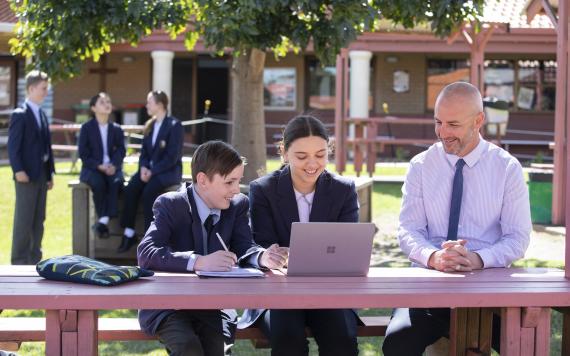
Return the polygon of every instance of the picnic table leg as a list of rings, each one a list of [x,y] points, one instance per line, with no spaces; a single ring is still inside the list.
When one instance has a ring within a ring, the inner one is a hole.
[[[456,356],[464,356],[486,355],[490,354],[492,319],[493,309],[485,308],[455,308],[451,310],[450,321],[450,340],[449,355]]]
[[[527,307],[523,308],[511,307],[506,308],[502,308],[501,319],[501,355],[533,355],[540,356],[549,354],[550,334],[550,309],[542,307]]]
[[[92,310],[48,310],[46,314],[46,355],[51,356],[86,355],[97,355],[97,312]]]
[[[479,343],[478,347],[480,351],[483,355],[490,355],[492,346],[492,337],[493,315],[494,313],[493,308],[481,308],[480,311],[479,337]]]
[[[506,308],[502,308],[501,315],[501,340],[500,344],[501,350],[501,354],[508,356],[520,355],[521,334],[521,308],[513,307],[508,307]]]
[[[466,330],[467,322],[468,308],[452,308],[450,315],[450,339],[449,354],[450,356],[463,355],[465,354],[466,346]]]
[[[551,331],[550,327],[551,323],[551,312],[550,308],[541,308],[539,319],[535,329],[535,355],[550,355],[550,335]]]

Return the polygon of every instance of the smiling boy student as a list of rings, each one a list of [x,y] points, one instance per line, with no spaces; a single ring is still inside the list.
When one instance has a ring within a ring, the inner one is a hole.
[[[274,245],[265,250],[254,243],[248,221],[248,197],[240,193],[239,184],[244,172],[245,159],[231,146],[220,141],[209,141],[198,147],[193,156],[191,165],[193,184],[186,183],[176,192],[166,193],[157,198],[153,207],[154,219],[137,249],[138,262],[141,267],[154,270],[175,272],[198,271],[229,271],[235,263],[252,265],[256,267],[273,269],[282,267],[286,262],[287,250]],[[139,310],[139,321],[143,330],[149,334],[157,336],[171,355],[221,355],[228,352],[233,342],[237,318],[236,310]],[[230,251],[226,250],[217,236],[218,234]]]

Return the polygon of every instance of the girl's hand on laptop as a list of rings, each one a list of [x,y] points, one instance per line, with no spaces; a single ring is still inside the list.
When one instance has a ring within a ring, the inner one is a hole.
[[[229,252],[224,250],[219,250],[217,251],[205,256],[198,256],[195,263],[194,268],[195,271],[230,271],[237,261],[237,257],[233,252]]]
[[[281,247],[277,244],[273,244],[267,249],[262,254],[259,262],[261,266],[267,268],[272,269],[276,269],[284,267],[287,263],[289,250],[287,247]]]

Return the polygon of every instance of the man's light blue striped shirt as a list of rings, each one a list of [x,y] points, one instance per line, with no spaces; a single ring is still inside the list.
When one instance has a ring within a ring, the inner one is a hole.
[[[478,253],[481,257],[485,268],[509,266],[512,262],[523,257],[529,244],[531,227],[530,208],[528,191],[520,163],[506,151],[480,138],[478,146],[462,159],[467,163],[463,169],[463,195],[458,230],[458,239],[467,239],[467,248]],[[458,156],[446,154],[441,143],[437,143],[413,158],[402,190],[403,196],[398,235],[401,248],[411,261],[422,266],[427,266],[430,255],[440,249],[442,242],[446,241],[448,225],[453,177]]]

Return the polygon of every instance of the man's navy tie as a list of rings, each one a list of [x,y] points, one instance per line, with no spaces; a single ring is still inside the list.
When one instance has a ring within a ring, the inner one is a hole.
[[[206,231],[206,235],[204,236],[203,237],[203,245],[204,255],[205,257],[208,253],[208,242],[214,226],[213,222],[213,218],[215,214],[210,214],[206,220],[205,219],[204,226]]]
[[[458,226],[459,219],[460,215],[463,187],[463,177],[462,170],[465,163],[464,159],[459,159],[456,164],[456,168],[454,177],[453,181],[453,185],[451,199],[449,220],[447,240],[457,240]]]

